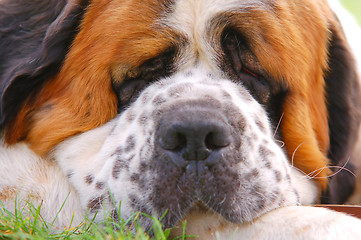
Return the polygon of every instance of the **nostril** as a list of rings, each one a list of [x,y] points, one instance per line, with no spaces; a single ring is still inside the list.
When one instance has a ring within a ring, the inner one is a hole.
[[[223,133],[221,132],[211,132],[207,134],[205,140],[205,146],[210,150],[218,150],[222,148],[226,147],[231,143],[230,138]]]
[[[180,151],[186,147],[187,143],[187,139],[185,135],[181,133],[178,133],[177,136],[177,141],[176,139],[177,144],[175,144],[175,146],[172,150],[176,151]]]
[[[163,149],[172,151],[179,152],[186,147],[187,143],[187,137],[184,133],[177,131],[175,127],[171,127],[170,129],[166,129],[164,132],[163,130],[158,142]]]

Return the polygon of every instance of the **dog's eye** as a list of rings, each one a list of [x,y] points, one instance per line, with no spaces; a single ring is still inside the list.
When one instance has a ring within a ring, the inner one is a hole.
[[[141,91],[150,83],[160,79],[169,75],[172,73],[173,69],[172,59],[176,53],[175,47],[173,47],[166,50],[166,51],[159,55],[146,61],[140,66],[136,68],[129,69],[120,80],[115,80],[113,75],[112,83],[113,89],[118,97],[118,112],[120,112],[136,99]]]
[[[222,36],[222,47],[225,55],[226,69],[230,74],[232,76],[242,83],[259,102],[263,104],[267,104],[270,94],[270,85],[262,75],[262,69],[259,64],[257,59],[251,51],[248,46],[246,41],[239,33],[234,30],[230,29],[225,30]]]
[[[251,75],[257,78],[258,78],[258,75],[250,70],[246,68],[242,68],[242,71]]]
[[[270,85],[267,80],[266,80],[261,76],[254,73],[243,67],[242,72],[238,73],[239,79],[250,92],[259,102],[263,104],[267,104],[270,96]]]
[[[117,91],[118,101],[118,112],[121,112],[125,108],[138,97],[139,93],[147,86],[148,82],[139,78],[136,79],[128,80],[123,83],[118,89]]]

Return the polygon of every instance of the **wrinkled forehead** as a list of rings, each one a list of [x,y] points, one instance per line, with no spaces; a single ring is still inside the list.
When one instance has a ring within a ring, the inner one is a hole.
[[[190,0],[184,1],[175,1],[171,8],[172,12],[163,16],[160,20],[164,25],[170,29],[182,39],[187,44],[182,48],[184,56],[193,56],[195,55],[205,62],[212,66],[216,61],[220,59],[222,34],[230,28],[234,28],[241,32],[242,36],[248,38],[249,42],[255,41],[256,36],[250,36],[250,33],[255,33],[260,31],[258,24],[254,23],[254,14],[263,12],[264,15],[271,14],[274,8],[273,4],[268,1],[258,1],[252,0],[248,1],[232,0],[228,1],[212,0],[202,0],[198,1]],[[182,61],[183,64],[187,61]]]

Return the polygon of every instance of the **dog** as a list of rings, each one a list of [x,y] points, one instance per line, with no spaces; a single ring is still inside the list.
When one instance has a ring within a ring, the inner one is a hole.
[[[361,221],[348,215],[321,208],[305,206],[317,203],[344,203],[354,193],[358,136],[360,121],[361,96],[356,62],[338,19],[325,0],[275,0],[271,1],[249,0],[174,0],[120,1],[88,0],[48,1],[1,0],[0,5],[0,40],[1,141],[0,158],[2,173],[0,184],[0,199],[9,210],[28,201],[41,205],[41,214],[46,221],[56,218],[55,227],[68,226],[71,220],[76,224],[87,214],[99,221],[104,217],[99,211],[108,213],[115,219],[126,218],[139,211],[157,217],[164,215],[162,222],[166,228],[173,228],[172,237],[178,234],[177,227],[187,220],[187,233],[198,235],[200,239],[254,238],[263,239],[342,239],[358,238]],[[147,231],[152,224],[149,218],[140,217],[141,226]]]

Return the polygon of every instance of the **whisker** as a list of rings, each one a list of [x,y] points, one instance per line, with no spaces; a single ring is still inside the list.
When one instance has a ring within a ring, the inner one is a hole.
[[[348,159],[343,166],[330,166],[326,167],[326,166],[320,169],[314,171],[308,174],[312,179],[329,178],[336,175],[342,171],[343,170],[344,170],[348,172],[354,176],[355,178],[356,176],[357,175],[350,170],[351,169],[346,168],[346,166],[350,160],[350,158],[348,158]],[[326,177],[317,177],[317,175],[323,170],[328,168],[332,168],[339,169],[338,171]],[[314,173],[315,172],[317,171],[321,171],[319,173],[314,176],[311,177],[310,175]]]
[[[285,142],[280,140],[275,139],[275,142],[277,142],[281,144],[280,146],[282,149],[285,145]]]
[[[280,143],[280,147],[283,148],[285,146],[285,142],[277,139],[275,139],[275,136],[279,128],[281,123],[284,116],[284,111],[281,116],[275,129],[272,137],[274,138],[275,142],[276,142]]]
[[[273,134],[273,136],[274,138],[279,128],[284,116],[284,112],[283,112],[279,120],[277,125]]]
[[[292,167],[301,173],[302,173],[303,176],[307,177],[308,180],[311,180],[312,178],[310,176],[300,169],[293,166],[290,167]]]
[[[293,152],[291,159],[291,165],[294,166],[294,159],[295,155],[298,150],[304,143],[305,142],[302,143],[299,145],[297,147]]]
[[[323,170],[329,168],[326,166],[321,168],[320,168],[313,171],[307,174],[311,179],[312,179],[325,178],[323,177],[317,177]]]

